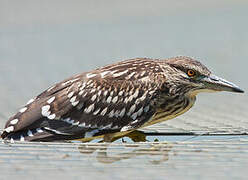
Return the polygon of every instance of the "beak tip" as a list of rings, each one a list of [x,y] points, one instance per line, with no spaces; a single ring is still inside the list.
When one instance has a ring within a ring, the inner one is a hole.
[[[208,78],[204,78],[205,82],[214,89],[221,91],[226,91],[240,93],[244,93],[244,90],[241,89],[236,85],[224,79],[220,78],[219,77],[214,75],[210,75]]]
[[[234,91],[233,92],[241,93],[245,93],[243,92],[245,91],[239,88],[235,88],[233,89]]]

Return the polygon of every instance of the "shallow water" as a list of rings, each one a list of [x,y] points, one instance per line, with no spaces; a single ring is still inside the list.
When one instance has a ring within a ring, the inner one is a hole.
[[[52,1],[45,0],[33,2],[25,1],[0,1],[0,127],[3,127],[8,118],[30,99],[51,85],[72,75],[123,59],[138,57],[164,58],[179,55],[195,56],[216,74],[235,83],[247,92],[248,86],[247,74],[248,60],[248,35],[247,12],[248,2],[240,0],[236,1],[212,0],[204,1],[189,0],[185,3],[181,1],[124,1],[95,2],[91,1],[74,1],[70,4],[66,1]],[[199,136],[148,136],[149,143],[133,143],[127,138],[123,139],[128,143],[117,142],[108,146],[106,155],[106,144],[52,143],[19,143],[10,145],[0,144],[0,179],[20,178],[31,179],[42,179],[45,173],[48,178],[94,179],[98,177],[105,179],[215,179],[246,179],[246,170],[248,155],[247,136],[239,136],[248,132],[248,94],[218,93],[216,94],[202,94],[198,96],[195,106],[187,113],[173,120],[147,128],[142,130],[151,133],[195,133]],[[158,139],[160,143],[151,143]],[[202,136],[210,133],[213,136]]]
[[[13,179],[18,178],[33,179],[54,178],[66,179],[70,178],[75,179],[79,179],[83,178],[90,179],[95,179],[101,177],[101,179],[190,179],[214,179],[218,178],[225,179],[245,179],[248,160],[248,136],[239,137],[235,136],[209,139],[209,138],[186,141],[184,136],[180,138],[176,137],[171,141],[135,143],[114,143],[110,144],[106,143],[31,143],[1,144],[0,149],[1,156],[0,160],[1,174],[2,179]]]

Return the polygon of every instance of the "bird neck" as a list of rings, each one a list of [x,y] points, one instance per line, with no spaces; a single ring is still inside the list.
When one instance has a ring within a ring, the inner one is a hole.
[[[145,126],[154,124],[171,119],[176,117],[186,112],[194,105],[196,98],[195,96],[173,96],[167,97],[169,96],[163,96],[165,97],[160,97],[160,101],[159,99],[160,104],[157,104],[156,112],[155,113],[149,122],[146,123]]]
[[[196,96],[194,95],[190,95],[190,97],[187,93],[187,95],[182,95],[184,96],[179,95],[171,96],[163,96],[163,95],[158,98],[156,106],[158,111],[165,111],[169,112],[172,111],[176,111],[178,107],[179,108],[184,108],[191,104],[193,105],[196,99]]]

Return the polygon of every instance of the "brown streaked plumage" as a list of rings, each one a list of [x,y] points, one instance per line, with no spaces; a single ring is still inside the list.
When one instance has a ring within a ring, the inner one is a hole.
[[[65,140],[82,139],[86,141],[103,136],[109,140],[137,129],[146,126],[173,118],[185,112],[191,108],[195,101],[197,93],[204,91],[221,91],[244,92],[233,84],[212,74],[206,67],[199,62],[189,57],[176,57],[164,60],[141,58],[132,59],[113,64],[74,76],[51,87],[30,101],[16,114],[7,121],[4,131],[1,136],[4,139],[13,141],[17,140],[26,141],[48,141]]]

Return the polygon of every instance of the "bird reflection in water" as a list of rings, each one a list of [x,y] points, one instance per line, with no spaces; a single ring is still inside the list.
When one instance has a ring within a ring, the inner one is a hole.
[[[138,156],[149,156],[149,163],[154,164],[160,164],[169,160],[169,153],[172,149],[173,145],[172,143],[164,142],[159,142],[157,139],[153,142],[149,142],[146,139],[146,135],[140,131],[135,131],[128,135],[121,138],[123,143],[124,144],[105,143],[101,140],[100,143],[92,143],[83,144],[78,147],[80,153],[85,154],[96,154],[96,160],[101,163],[108,164],[114,163],[123,160],[130,159],[134,158]],[[131,139],[131,140],[136,143],[127,143],[123,138],[127,137]],[[126,151],[124,152],[118,153],[121,151]],[[143,142],[147,142],[148,143],[141,143]]]

